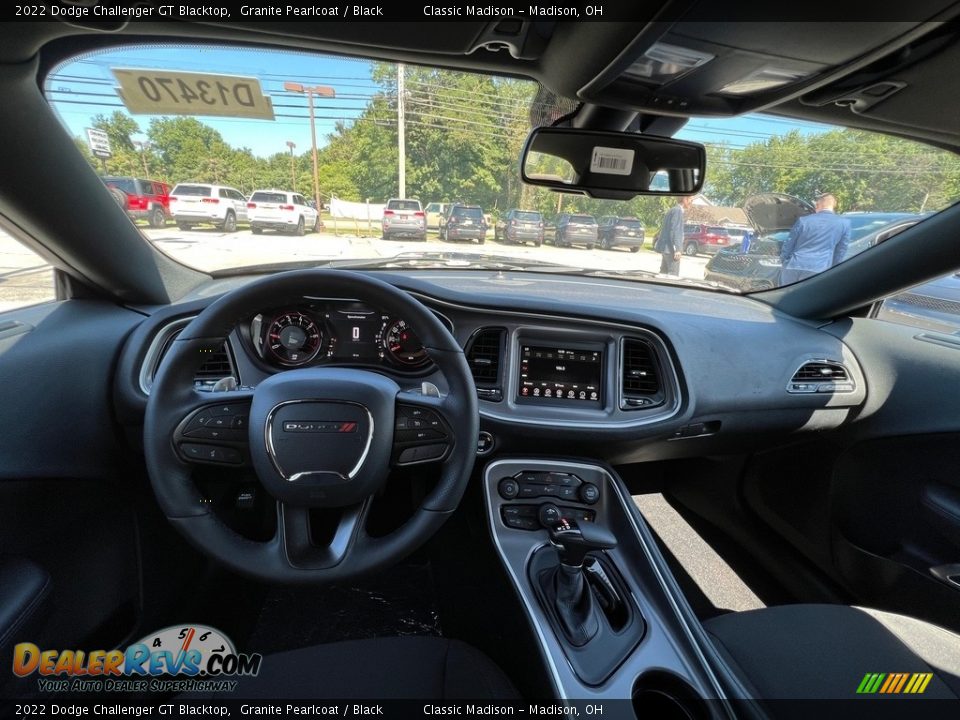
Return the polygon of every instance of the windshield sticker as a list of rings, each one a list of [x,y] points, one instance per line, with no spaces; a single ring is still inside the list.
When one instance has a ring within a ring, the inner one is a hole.
[[[263,93],[257,78],[192,72],[115,68],[111,71],[120,85],[117,91],[127,109],[133,114],[148,114],[195,115],[275,120],[272,102]]]

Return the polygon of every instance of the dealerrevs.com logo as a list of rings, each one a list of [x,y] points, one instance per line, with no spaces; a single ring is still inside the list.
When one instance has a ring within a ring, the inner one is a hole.
[[[258,675],[263,655],[238,653],[229,637],[214,628],[201,625],[180,625],[169,627],[149,635],[121,650],[44,650],[29,642],[17,644],[14,649],[13,672],[18,677],[38,676],[38,689],[43,692],[160,691],[208,691],[231,692],[237,687],[237,677]]]

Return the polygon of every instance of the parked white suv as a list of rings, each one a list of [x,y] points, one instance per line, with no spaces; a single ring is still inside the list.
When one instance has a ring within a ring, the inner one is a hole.
[[[298,193],[272,189],[270,190],[258,190],[253,193],[246,205],[251,231],[255,234],[259,234],[265,229],[272,229],[302,235],[307,231],[320,231],[319,212],[309,205],[304,197]]]
[[[212,223],[225,232],[236,232],[238,221],[247,221],[247,200],[239,191],[231,187],[199,183],[178,183],[170,194],[170,209],[173,219],[181,230],[190,230],[195,223]]]

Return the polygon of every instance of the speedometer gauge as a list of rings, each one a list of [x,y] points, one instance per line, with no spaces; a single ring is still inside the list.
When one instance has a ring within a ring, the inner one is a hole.
[[[382,335],[384,350],[390,358],[402,364],[410,366],[420,365],[426,362],[428,358],[426,350],[419,338],[406,321],[399,319],[387,324]]]
[[[305,365],[316,357],[322,345],[323,335],[321,328],[308,316],[300,312],[288,312],[275,317],[268,326],[265,344],[271,355],[281,364],[291,366]]]

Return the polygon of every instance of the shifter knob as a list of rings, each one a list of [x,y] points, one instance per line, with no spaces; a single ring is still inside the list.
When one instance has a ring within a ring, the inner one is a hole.
[[[578,524],[576,521],[562,517],[560,521],[549,526],[548,530],[551,543],[557,548],[561,564],[577,568],[581,567],[587,554],[592,551],[615,548],[617,544],[616,538],[607,530],[591,523]]]

